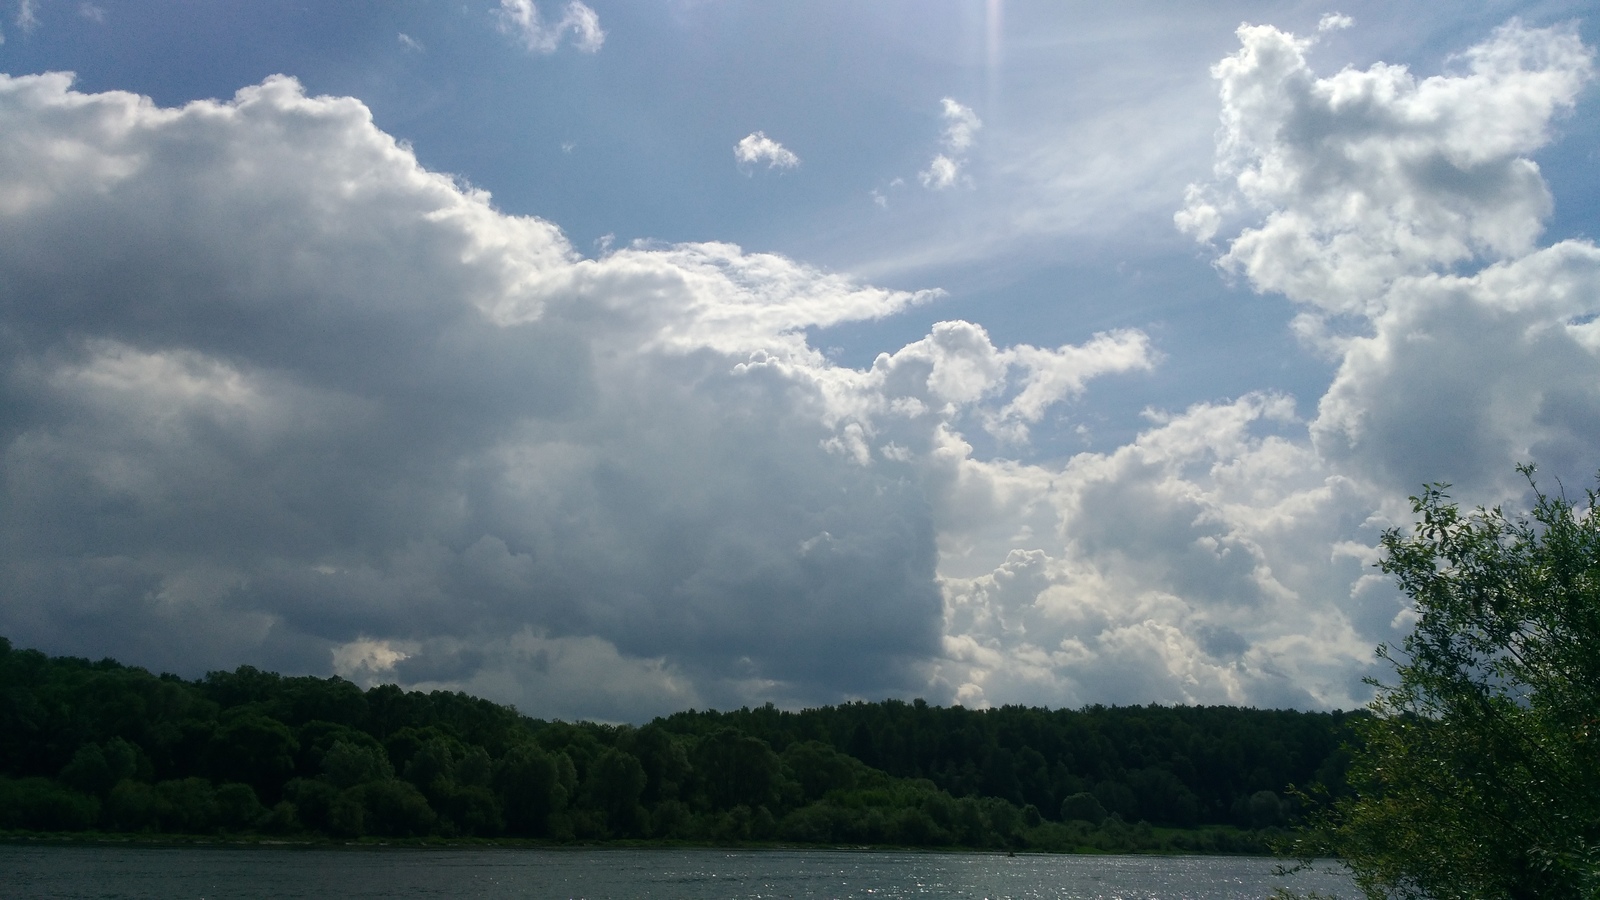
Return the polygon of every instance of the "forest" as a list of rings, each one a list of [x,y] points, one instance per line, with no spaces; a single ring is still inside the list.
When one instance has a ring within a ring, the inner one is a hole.
[[[1303,796],[1341,797],[1357,713],[1176,706],[970,709],[891,700],[787,711],[772,707],[676,713],[639,726],[537,720],[506,706],[460,693],[405,691],[391,684],[364,689],[338,677],[285,676],[245,666],[191,680],[102,660],[50,656],[0,640],[0,831],[325,840],[532,840],[558,842],[657,841],[1100,851],[1265,852],[1268,842],[1305,814]]]

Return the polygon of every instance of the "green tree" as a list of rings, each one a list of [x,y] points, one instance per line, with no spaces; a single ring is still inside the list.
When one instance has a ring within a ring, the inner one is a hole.
[[[562,784],[556,760],[536,744],[528,743],[512,747],[498,764],[495,774],[495,785],[504,803],[507,826],[516,834],[542,836],[548,833],[550,815],[565,807],[569,795],[567,786]]]
[[[1093,794],[1086,792],[1080,792],[1068,796],[1063,801],[1061,807],[1061,819],[1068,821],[1083,821],[1098,826],[1108,816],[1105,808]]]
[[[326,781],[319,779],[293,779],[285,785],[284,794],[294,807],[295,819],[313,829],[322,830],[331,829],[333,821],[333,808],[340,796],[340,790]],[[349,814],[347,809],[343,814],[347,822]],[[113,792],[113,802],[117,800],[118,794]],[[118,791],[123,789],[119,784]]]
[[[681,788],[692,773],[690,761],[682,743],[659,725],[651,724],[637,730],[631,734],[631,751],[639,760],[647,775],[647,784],[642,800],[650,805],[678,799]]]
[[[1347,777],[1354,794],[1338,803],[1298,845],[1304,855],[1332,852],[1344,858],[1368,898],[1600,898],[1600,499],[1592,490],[1581,507],[1537,491],[1530,466],[1523,469],[1537,498],[1529,516],[1509,516],[1498,508],[1463,514],[1437,484],[1412,499],[1419,522],[1412,530],[1385,533],[1381,566],[1413,601],[1418,623],[1397,652],[1382,646],[1379,653],[1396,667],[1397,684],[1378,685],[1371,716],[1356,726],[1365,746],[1356,753]]]
[[[369,782],[346,791],[340,799],[351,798],[359,800],[363,813],[356,825],[371,833],[389,836],[422,836],[432,832],[437,818],[423,795],[407,781],[391,780]],[[335,829],[339,828],[337,816],[342,807],[337,803],[333,807]]]
[[[703,782],[705,794],[713,809],[725,810],[741,805],[750,807],[774,805],[781,794],[781,761],[765,742],[731,728],[722,728],[703,739],[696,749],[695,768]]]
[[[155,787],[158,800],[157,807],[161,831],[201,834],[213,831],[218,823],[220,810],[217,805],[215,790],[210,782],[203,778],[191,777],[160,782]]]
[[[284,779],[294,771],[294,761],[298,743],[288,727],[275,719],[248,713],[237,717],[218,728],[211,740],[208,750],[213,775],[219,779],[249,784],[261,796],[276,798]],[[251,671],[253,677],[259,676],[263,679],[272,674]]]
[[[161,801],[153,786],[126,778],[114,787],[108,799],[106,813],[110,825],[115,829],[127,831],[138,831],[155,830],[159,827]]]
[[[114,738],[103,746],[92,743],[82,745],[61,772],[59,778],[65,784],[84,793],[105,797],[117,783],[126,778],[134,777],[138,771],[138,749],[121,738]]]
[[[608,826],[614,834],[630,834],[638,831],[643,815],[639,802],[647,782],[647,775],[639,761],[632,754],[612,748],[603,753],[591,768],[583,793],[587,804],[604,813]]]
[[[339,739],[322,755],[322,767],[324,774],[330,782],[339,788],[346,789],[369,782],[386,780],[393,777],[393,768],[380,746],[363,746]]]
[[[0,829],[22,828],[49,831],[83,830],[92,827],[99,816],[100,804],[95,798],[63,787],[48,779],[36,778],[13,780],[0,777]]]
[[[215,792],[215,801],[220,823],[226,828],[233,830],[249,830],[263,820],[267,812],[260,803],[254,791],[247,785],[240,783],[228,783],[217,788]]]
[[[801,787],[805,801],[815,801],[833,790],[851,790],[857,785],[857,770],[864,768],[860,762],[819,741],[811,740],[792,744],[783,751],[782,760]]]

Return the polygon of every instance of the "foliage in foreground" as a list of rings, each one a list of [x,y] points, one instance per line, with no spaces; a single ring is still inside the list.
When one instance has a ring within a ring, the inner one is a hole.
[[[1538,491],[1530,516],[1512,518],[1497,508],[1464,515],[1444,492],[1446,485],[1432,485],[1412,501],[1420,521],[1409,534],[1393,529],[1384,536],[1382,567],[1415,603],[1418,622],[1397,653],[1379,648],[1399,675],[1396,685],[1379,685],[1371,716],[1356,725],[1366,748],[1352,762],[1348,780],[1353,793],[1335,804],[1296,845],[1297,854],[1342,856],[1366,897],[1411,900],[1600,897],[1600,508],[1594,491],[1581,508]]]
[[[1343,714],[1186,707],[968,710],[889,700],[791,712],[771,708],[679,713],[639,727],[541,721],[465,694],[405,692],[391,685],[364,690],[339,678],[286,677],[245,667],[191,681],[126,666],[15,650],[0,637],[0,830],[127,832],[157,834],[266,834],[308,837],[509,837],[560,841],[625,839],[1123,851],[1263,852],[1265,836],[1288,824],[1297,811],[1283,793],[1287,784],[1340,778],[1348,720]]]

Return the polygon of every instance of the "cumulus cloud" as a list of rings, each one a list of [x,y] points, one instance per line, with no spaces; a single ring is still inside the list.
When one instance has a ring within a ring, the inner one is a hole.
[[[605,35],[594,10],[579,0],[571,0],[564,9],[561,19],[547,24],[533,0],[500,0],[500,7],[496,12],[501,30],[515,37],[531,52],[548,54],[555,51],[570,32],[573,45],[583,52],[596,53],[604,43]]]
[[[943,190],[958,184],[964,177],[962,170],[966,162],[966,152],[972,146],[976,134],[982,127],[982,122],[972,109],[946,96],[942,101],[942,116],[945,122],[942,143],[947,152],[936,155],[930,163],[928,168],[919,174],[919,179],[925,187],[935,190]]]
[[[1060,470],[964,460],[961,472],[974,488],[958,518],[971,523],[964,554],[975,562],[1005,553],[998,567],[966,576],[946,575],[946,658],[935,677],[965,702],[1118,702],[1251,703],[1281,706],[1347,704],[1359,689],[1353,677],[1395,610],[1382,605],[1380,624],[1351,616],[1346,586],[1361,573],[1359,562],[1314,550],[1341,535],[1341,524],[1360,511],[1360,498],[1347,482],[1329,473],[1305,444],[1265,432],[1295,421],[1289,397],[1261,394],[1161,417],[1132,443],[1109,453],[1081,453]],[[1035,549],[1016,548],[1016,534],[986,536],[996,506],[1011,507],[1012,523],[1029,523]]]
[[[769,138],[761,131],[756,131],[741,139],[734,147],[734,154],[737,161],[744,165],[753,165],[765,161],[769,168],[794,168],[801,162],[799,157],[776,141]]]
[[[1592,54],[1570,27],[1533,29],[1513,20],[1461,55],[1463,72],[1418,79],[1402,66],[1383,64],[1318,78],[1306,64],[1305,41],[1266,26],[1241,27],[1242,50],[1215,67],[1225,104],[1216,183],[1193,187],[1179,225],[1208,240],[1222,227],[1225,212],[1262,217],[1228,239],[1218,265],[1247,277],[1258,290],[1281,293],[1302,307],[1296,327],[1310,344],[1339,357],[1341,366],[1310,430],[1322,452],[1388,489],[1410,489],[1424,481],[1449,480],[1500,492],[1516,459],[1577,464],[1589,434],[1591,394],[1579,387],[1595,362],[1582,328],[1566,324],[1596,313],[1596,253],[1590,243],[1566,241],[1541,249],[1535,245],[1553,201],[1531,153],[1550,141],[1552,120],[1569,109],[1593,72]]]
[[[922,476],[926,456],[948,453],[958,426],[1019,430],[1099,376],[1147,368],[1153,355],[1143,335],[1124,331],[1055,349],[995,347],[979,327],[954,322],[864,371],[835,366],[807,342],[807,329],[892,315],[934,294],[886,290],[724,243],[626,247],[585,259],[550,222],[498,213],[485,195],[425,169],[352,98],[307,97],[294,80],[277,76],[223,101],[166,110],[130,93],[80,94],[60,74],[0,79],[0,331],[6,344],[0,402],[15,413],[0,421],[0,632],[31,643],[185,671],[241,663],[486,691],[537,713],[633,718],[688,703],[813,702],[922,690],[942,627],[938,524]]]
[[[1163,358],[1146,333],[1118,329],[1057,347],[999,346],[979,324],[953,320],[857,369],[833,363],[811,343],[816,330],[894,315],[937,295],[885,289],[732,244],[630,245],[585,258],[551,222],[497,212],[486,195],[424,168],[352,98],[307,97],[293,79],[273,78],[222,101],[165,109],[130,93],[79,94],[65,75],[0,78],[0,470],[0,632],[27,644],[184,671],[242,663],[483,692],[538,714],[636,719],[686,705],[799,704],[896,693],[971,703],[1201,702],[1346,706],[1361,701],[1373,645],[1407,624],[1400,597],[1370,566],[1381,529],[1409,518],[1402,497],[1425,481],[1451,480],[1468,503],[1515,499],[1510,466],[1527,458],[1580,479],[1600,462],[1600,252],[1588,241],[1537,242],[1553,200],[1531,158],[1590,75],[1590,52],[1571,31],[1508,25],[1462,55],[1459,73],[1418,79],[1394,64],[1316,75],[1300,38],[1265,26],[1240,28],[1241,50],[1216,66],[1223,118],[1214,180],[1192,187],[1178,223],[1214,247],[1220,267],[1298,307],[1307,350],[1332,356],[1336,373],[1314,404],[1266,390],[1146,415],[1146,427],[1127,445],[1053,460],[1028,451],[1040,423],[1066,421],[1095,379],[1140,377]],[[977,120],[949,114],[948,158],[970,147]]]
[[[1241,26],[1242,49],[1212,69],[1221,86],[1224,110],[1216,183],[1192,187],[1177,224],[1203,241],[1215,237],[1225,213],[1266,214],[1262,223],[1244,228],[1231,240],[1219,264],[1248,278],[1259,290],[1277,292],[1310,307],[1313,314],[1377,314],[1392,281],[1476,260],[1513,258],[1530,251],[1551,208],[1551,197],[1530,154],[1548,141],[1553,116],[1570,108],[1592,72],[1592,58],[1572,29],[1529,29],[1514,21],[1463,55],[1466,73],[1417,79],[1405,66],[1380,64],[1319,79],[1304,58],[1309,41],[1267,26]]]
[[[929,163],[929,168],[919,173],[919,179],[925,187],[936,190],[943,190],[956,184],[961,172],[961,162],[943,154],[939,154]]]
[[[1324,32],[1342,30],[1353,27],[1355,23],[1352,17],[1336,12],[1324,14],[1318,22],[1317,31]]]
[[[946,96],[942,101],[942,114],[946,123],[943,138],[944,143],[952,152],[961,153],[970,148],[977,132],[982,127],[982,123],[972,109]]]
[[[1410,520],[1403,498],[1426,482],[1447,481],[1466,503],[1520,502],[1513,464],[1532,459],[1556,475],[1581,481],[1600,464],[1600,329],[1600,252],[1588,240],[1535,245],[1553,200],[1529,154],[1550,140],[1551,126],[1591,76],[1591,54],[1570,28],[1532,29],[1512,21],[1460,56],[1462,72],[1419,79],[1395,64],[1317,76],[1304,57],[1309,41],[1267,26],[1241,27],[1241,50],[1215,67],[1223,105],[1216,182],[1191,187],[1177,224],[1218,249],[1218,265],[1301,307],[1297,328],[1311,351],[1334,355],[1338,370],[1310,420],[1298,419],[1292,398],[1265,393],[1150,416],[1152,426],[1126,447],[1076,456],[1059,469],[958,456],[941,545],[946,608],[945,653],[935,678],[964,702],[1087,702],[1097,700],[1350,705],[1364,694],[1356,680],[1377,644],[1410,622],[1395,590],[1370,568],[1381,529]]]

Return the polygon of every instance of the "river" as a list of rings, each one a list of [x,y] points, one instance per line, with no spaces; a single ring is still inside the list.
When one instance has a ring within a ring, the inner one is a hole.
[[[1278,887],[1353,897],[1349,879],[1325,866],[1286,878],[1273,875],[1280,861],[1263,858],[1023,855],[956,853],[679,849],[307,849],[268,847],[146,847],[0,844],[0,893],[9,899],[148,898],[386,898],[659,898],[663,900],[753,900],[771,898],[980,898],[999,900],[1264,900]]]

